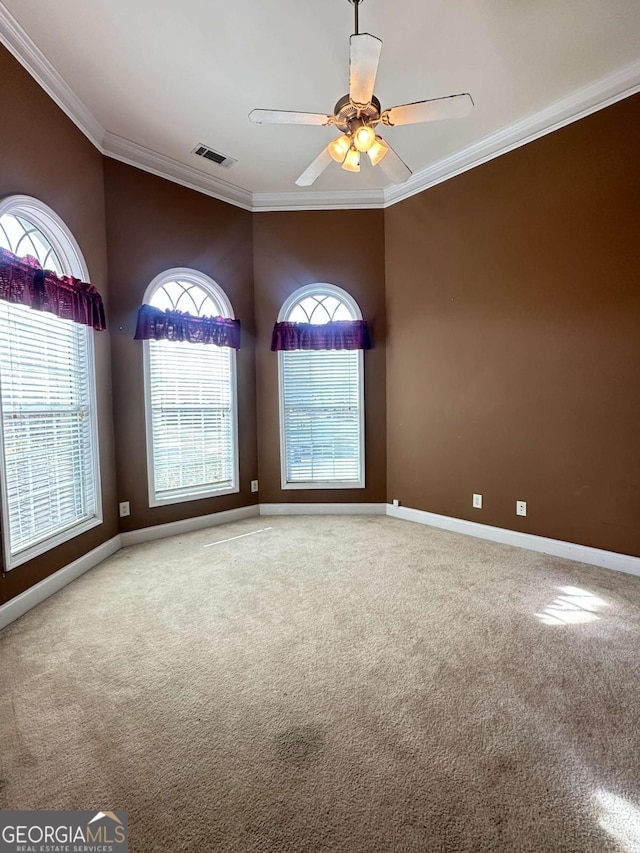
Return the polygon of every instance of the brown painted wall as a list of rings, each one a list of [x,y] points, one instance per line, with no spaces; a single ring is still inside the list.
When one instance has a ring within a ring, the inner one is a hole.
[[[250,480],[257,477],[255,394],[253,272],[252,263],[252,222],[250,213],[113,160],[105,160],[108,247],[110,264],[114,399],[119,501],[130,500],[132,515],[121,520],[124,531],[193,517],[256,503],[257,495],[250,493]],[[148,504],[143,377],[143,342],[133,340],[137,312],[147,286],[156,275],[171,267],[191,267],[209,275],[224,289],[242,325],[242,346],[237,357],[240,477],[241,493],[152,508]]]
[[[637,256],[640,231],[640,96],[635,96],[386,210],[388,499],[399,498],[406,506],[640,556],[640,263]],[[528,500],[528,518],[515,517],[515,499]],[[471,509],[472,492],[484,494],[484,509]]]
[[[385,342],[384,267],[384,218],[382,210],[364,211],[325,211],[260,213],[254,215],[254,263],[257,352],[258,423],[260,499],[262,503],[327,502],[377,502],[385,500],[386,456],[385,417]],[[375,347],[365,353],[365,394],[366,488],[350,490],[281,490],[280,470],[277,354],[270,351],[271,333],[282,303],[296,288],[316,282],[332,283],[346,289],[357,301],[372,331]]]
[[[98,288],[106,303],[108,322],[110,318],[104,214],[103,157],[6,50],[0,45],[0,98],[3,114],[7,118],[5,130],[0,134],[0,195],[24,194],[36,197],[51,207],[64,221],[77,239],[88,266],[91,280]],[[114,462],[109,335],[95,332],[100,454],[104,523],[90,531],[13,570],[0,580],[0,603],[6,601],[118,533]]]
[[[105,298],[110,334],[95,334],[104,524],[0,578],[2,603],[122,531],[255,503],[248,481],[259,476],[261,502],[376,502],[397,497],[408,506],[640,556],[640,278],[636,247],[640,226],[640,95],[622,102],[384,211],[331,211],[252,214],[103,157],[4,48],[0,47],[0,96],[12,130],[0,136],[0,194],[24,193],[39,197],[62,217],[78,240],[94,282]],[[152,509],[148,508],[141,343],[132,341],[136,311],[148,282],[171,266],[190,266],[209,274],[226,290],[243,325],[243,347],[238,356],[241,494]],[[280,489],[277,358],[269,349],[271,330],[282,302],[296,288],[319,280],[338,284],[354,294],[371,325],[376,348],[365,354],[367,486],[364,490],[309,491]],[[132,515],[119,526],[116,510],[119,499],[132,501]],[[515,499],[528,500],[528,518],[515,517]],[[484,510],[471,510],[473,491],[484,494]]]

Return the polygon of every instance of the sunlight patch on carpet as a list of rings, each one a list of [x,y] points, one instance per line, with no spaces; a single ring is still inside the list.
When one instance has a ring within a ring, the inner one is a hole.
[[[595,795],[596,801],[601,811],[599,824],[609,835],[616,839],[626,853],[640,853],[640,809],[624,798],[604,790],[598,790]]]
[[[586,590],[571,586],[558,587],[560,594],[542,612],[534,614],[543,624],[552,625],[583,624],[595,621],[600,618],[597,614],[599,610],[609,605],[603,599]]]
[[[258,530],[221,540],[204,545],[205,548],[214,546],[220,544],[247,537],[271,530],[272,530],[272,527],[267,527]]]

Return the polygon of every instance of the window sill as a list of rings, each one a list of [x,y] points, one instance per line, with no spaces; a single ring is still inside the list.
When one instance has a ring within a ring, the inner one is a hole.
[[[6,557],[7,565],[7,571],[10,571],[25,563],[86,532],[103,523],[102,515],[98,514],[75,524],[55,534],[48,538],[13,555],[8,554]]]
[[[287,482],[282,482],[280,487],[284,490],[325,490],[348,489],[362,489],[366,487],[363,480],[346,482],[344,481],[319,481],[297,482],[293,483]]]
[[[239,486],[235,484],[227,488],[199,490],[187,493],[170,493],[163,497],[153,494],[149,494],[149,507],[156,507],[210,498],[239,493]]]

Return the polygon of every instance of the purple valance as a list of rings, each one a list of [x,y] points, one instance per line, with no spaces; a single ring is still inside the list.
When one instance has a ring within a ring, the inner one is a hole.
[[[163,311],[143,303],[138,312],[135,339],[149,339],[211,344],[240,349],[240,320],[217,317],[200,317],[177,311]]]
[[[277,322],[273,330],[271,351],[288,350],[342,350],[365,349],[372,348],[366,321],[357,320],[355,321],[333,321],[323,324],[298,323],[294,322]]]
[[[100,295],[94,286],[78,279],[57,274],[49,270],[42,270],[37,260],[29,256],[20,258],[0,247],[0,299],[25,305],[31,308],[52,313],[63,319],[68,319],[91,327],[97,330],[104,330],[106,326],[104,308]]]

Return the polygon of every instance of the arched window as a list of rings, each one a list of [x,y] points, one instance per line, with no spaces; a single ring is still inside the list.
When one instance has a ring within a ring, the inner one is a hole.
[[[93,331],[85,325],[19,304],[0,300],[0,396],[2,444],[1,455],[3,530],[6,568],[13,568],[102,522],[98,458],[94,370]],[[69,229],[53,211],[38,200],[25,196],[12,196],[0,201],[0,247],[19,257],[34,256],[43,268],[86,281],[90,278],[81,252]]]
[[[236,377],[236,353],[234,349],[210,344],[163,340],[144,340],[144,351],[148,469],[150,507],[230,493],[239,491],[238,476]],[[193,316],[234,318],[233,309],[224,291],[206,275],[190,269],[172,269],[158,276],[147,288],[143,302],[163,311],[179,311]]]
[[[279,368],[282,488],[313,489],[364,488],[364,419],[363,350],[288,350],[278,352]],[[283,303],[278,322],[322,324],[343,320],[362,320],[362,314],[355,300],[343,289],[331,284],[315,284],[300,288]]]

